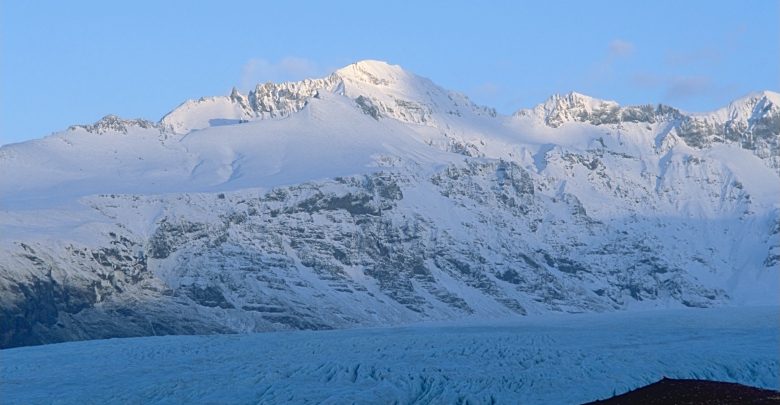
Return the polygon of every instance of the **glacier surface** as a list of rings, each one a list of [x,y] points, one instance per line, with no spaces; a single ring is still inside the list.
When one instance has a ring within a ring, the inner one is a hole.
[[[489,322],[483,321],[436,323],[403,327],[328,331],[306,331],[235,335],[144,337],[67,343],[0,350],[0,396],[5,404],[72,403],[406,403],[453,403],[574,404],[600,399],[654,382],[663,377],[721,380],[774,389],[780,389],[778,307],[743,307],[622,312],[605,314],[550,315]]]

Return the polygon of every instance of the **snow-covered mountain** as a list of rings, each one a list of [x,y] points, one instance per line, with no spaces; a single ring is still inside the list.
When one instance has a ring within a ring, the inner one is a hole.
[[[99,337],[326,328],[397,324],[422,320],[667,307],[777,303],[780,254],[780,95],[768,91],[747,96],[711,114],[689,114],[668,106],[624,106],[575,93],[554,96],[539,106],[506,117],[391,64],[362,60],[325,78],[259,86],[249,93],[187,101],[156,123],[108,116],[92,125],[78,125],[46,138],[0,147],[0,319],[3,347]]]

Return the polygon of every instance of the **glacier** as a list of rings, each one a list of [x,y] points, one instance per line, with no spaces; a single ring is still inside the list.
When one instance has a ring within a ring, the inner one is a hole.
[[[735,307],[727,308],[659,310],[593,314],[566,314],[498,321],[460,321],[401,327],[326,331],[275,332],[238,335],[149,337],[76,342],[1,350],[0,396],[5,404],[70,403],[417,403],[476,403],[575,404],[606,398],[656,381],[663,377],[721,380],[774,389],[780,388],[780,360],[777,356],[780,339],[778,307]]]
[[[536,107],[505,116],[397,66],[377,61],[361,61],[320,79],[260,84],[250,92],[187,101],[156,122],[112,116],[31,141],[0,147],[0,342],[2,348],[89,339],[180,334],[237,333],[395,326],[421,322],[542,317],[557,314],[777,305],[780,292],[780,94],[770,91],[752,93],[712,113],[689,113],[664,105],[625,106],[575,93],[554,96]]]

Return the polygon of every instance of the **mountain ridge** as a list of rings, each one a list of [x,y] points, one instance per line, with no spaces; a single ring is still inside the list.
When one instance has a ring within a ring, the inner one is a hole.
[[[780,186],[776,147],[780,134],[774,93],[760,93],[732,104],[730,115],[693,116],[662,106],[626,107],[574,93],[555,97],[526,113],[503,116],[398,68],[370,61],[322,79],[257,86],[253,96],[238,93],[187,104],[157,123],[111,117],[41,139],[0,147],[0,172],[14,174],[0,179],[0,347],[94,338],[164,334],[194,334],[393,325],[420,321],[477,317],[537,316],[551,312],[596,312],[658,308],[769,304],[777,303]]]
[[[343,88],[343,81],[388,87],[392,84],[401,83],[401,87],[414,88],[413,84],[424,83],[458,97],[469,103],[467,96],[444,90],[429,79],[410,73],[399,66],[376,60],[362,60],[339,69],[327,76],[322,78],[295,81],[258,83],[248,95],[244,95],[234,87],[228,96],[211,96],[187,100],[155,122],[143,118],[127,119],[110,114],[91,124],[74,124],[69,129],[84,128],[90,131],[104,132],[107,128],[100,128],[100,124],[109,121],[120,121],[127,125],[136,125],[144,127],[157,126],[175,133],[184,133],[182,129],[171,123],[172,117],[178,110],[190,108],[200,103],[211,103],[228,100],[243,107],[242,113],[247,114],[251,111],[260,115],[255,117],[247,115],[245,119],[269,117],[282,117],[299,110],[303,106],[299,104],[288,110],[277,111],[268,100],[263,101],[261,97],[269,97],[277,102],[291,96],[301,101],[317,96],[319,89],[341,94],[350,93]],[[576,112],[592,113],[593,109],[637,108],[641,109],[649,106],[678,115],[694,118],[716,118],[724,122],[730,119],[750,120],[753,115],[744,113],[747,105],[767,104],[769,109],[780,105],[780,93],[768,90],[762,90],[747,94],[734,100],[727,105],[709,112],[688,113],[666,104],[654,104],[622,105],[614,101],[595,98],[575,91],[562,94],[557,93],[552,95],[545,101],[529,109],[520,109],[506,116],[526,116],[538,111],[544,111],[544,121],[551,121],[550,115],[561,114],[571,121],[575,119]],[[493,108],[474,105],[478,109],[489,111],[491,115],[499,115]],[[230,121],[229,118],[215,116],[210,119]],[[354,98],[361,96],[358,91],[353,93]],[[223,125],[228,122],[221,122],[217,125]]]
[[[621,105],[613,101],[597,99],[577,92],[552,95],[545,101],[530,109],[521,109],[508,116],[499,115],[493,108],[476,105],[463,95],[443,89],[430,80],[406,71],[399,66],[376,60],[365,60],[346,66],[323,78],[298,81],[259,84],[245,96],[234,88],[228,96],[215,96],[186,101],[154,123],[143,120],[121,120],[126,125],[157,126],[161,131],[175,135],[183,135],[197,129],[204,129],[212,126],[233,125],[260,119],[284,118],[299,111],[313,98],[319,97],[322,91],[342,95],[354,100],[362,111],[377,119],[385,117],[415,124],[442,127],[450,125],[447,115],[458,116],[474,114],[504,120],[510,117],[535,119],[553,128],[572,122],[588,122],[595,125],[668,122],[673,123],[676,134],[694,148],[717,142],[736,142],[753,151],[771,167],[780,172],[780,142],[776,135],[780,122],[780,94],[766,90],[752,93],[732,101],[729,105],[706,113],[687,113],[665,104]],[[105,120],[114,116],[107,116],[93,124],[72,126],[100,132],[106,130]],[[469,145],[462,140],[454,140],[448,148],[459,148],[468,153]]]

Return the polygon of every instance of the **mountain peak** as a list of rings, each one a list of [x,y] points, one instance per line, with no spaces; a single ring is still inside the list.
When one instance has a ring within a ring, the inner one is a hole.
[[[759,114],[767,110],[780,108],[780,93],[765,90],[763,91],[751,93],[730,103],[728,107],[730,114],[738,114],[743,110],[750,110],[751,115]]]
[[[611,111],[620,109],[619,104],[613,101],[603,100],[595,98],[573,91],[562,95],[560,94],[554,94],[543,103],[533,109],[533,113],[541,118],[550,126],[557,127],[566,122],[575,121],[586,121],[594,112]],[[524,115],[528,112],[521,112],[520,115]]]
[[[336,71],[335,74],[347,81],[369,83],[374,85],[387,86],[397,82],[402,79],[411,75],[405,71],[398,65],[393,65],[383,61],[375,60],[362,60],[347,66]]]
[[[740,99],[736,100],[737,101],[745,99],[751,99],[766,100],[776,105],[780,105],[780,93],[768,90],[761,91],[750,93],[746,96]]]
[[[327,77],[293,82],[275,83],[269,82],[259,84],[245,96],[234,89],[229,96],[213,97],[184,103],[162,118],[161,125],[175,133],[183,134],[192,130],[221,125],[229,125],[257,119],[283,118],[303,109],[310,99],[326,93],[335,93],[354,100],[362,110],[375,118],[385,116],[409,123],[436,126],[435,114],[459,116],[470,114],[496,116],[495,110],[474,105],[467,97],[441,88],[430,80],[407,71],[399,66],[377,60],[362,60],[339,69]]]
[[[401,69],[399,65],[393,65],[386,61],[370,59],[364,59],[347,66],[356,66],[365,69],[395,69],[393,68]]]
[[[88,132],[99,134],[103,134],[108,132],[127,133],[129,127],[139,127],[145,129],[157,127],[157,124],[147,120],[141,119],[134,119],[128,120],[112,114],[109,114],[92,124],[74,125],[68,128],[71,130],[82,129]]]
[[[711,112],[689,114],[692,120],[703,122],[709,122],[713,125],[720,126],[724,124],[727,126],[734,126],[743,127],[740,131],[749,129],[753,127],[757,124],[772,133],[777,133],[780,121],[780,94],[767,90],[762,91],[753,92],[734,100],[724,107]]]
[[[543,103],[543,106],[550,111],[555,110],[562,110],[583,109],[590,111],[605,105],[609,105],[620,106],[616,101],[598,99],[584,94],[573,91],[564,94],[554,94]]]
[[[763,102],[768,102],[774,104],[780,104],[780,94],[772,91],[766,90],[761,91],[751,92],[741,97],[735,99],[728,104],[730,105],[724,108],[729,108],[734,106],[743,105],[748,105],[752,106],[758,103]]]
[[[234,100],[241,99],[243,98],[243,96],[235,86],[232,89],[229,97]]]

